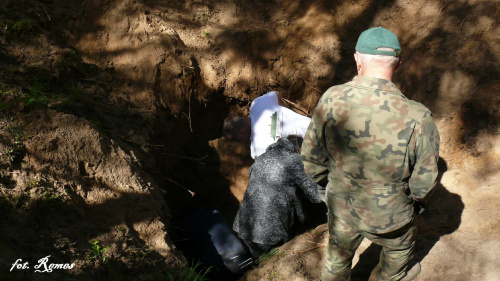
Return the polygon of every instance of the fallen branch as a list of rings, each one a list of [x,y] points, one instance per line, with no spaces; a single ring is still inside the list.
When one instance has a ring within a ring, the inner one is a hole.
[[[466,17],[464,17],[460,25],[460,28],[462,28],[465,21]]]
[[[175,181],[168,178],[161,176],[165,179],[179,186],[191,194],[192,198],[193,197],[195,196],[195,192],[192,191],[183,186]]]
[[[204,159],[209,156],[207,155],[203,156],[205,157],[198,158],[186,157],[188,156],[175,155],[167,153],[160,152],[160,154],[175,157],[187,159],[195,161],[200,164],[204,165],[204,163],[200,161]]]
[[[319,246],[318,246],[308,249],[301,251],[298,253],[303,253],[308,252],[319,248],[326,247],[322,245],[321,245]]]
[[[154,171],[150,171],[153,173],[158,174],[164,179],[177,185],[191,194],[192,198],[193,197],[195,196],[195,192],[192,191],[188,189],[182,185],[171,179],[164,176],[159,172]]]
[[[323,94],[322,92],[315,88],[310,85],[306,80],[301,77],[297,77],[299,78],[305,82],[306,84],[307,85],[312,89],[319,93],[319,94]]]
[[[321,243],[320,243],[309,241],[307,241],[307,242],[318,245],[325,247],[328,245]]]
[[[109,83],[95,80],[96,79],[88,79],[80,78],[81,81],[89,82],[105,85],[109,85]]]
[[[311,113],[310,115],[304,108],[299,105],[288,100],[284,98],[280,98],[284,101],[293,106],[300,111],[306,115],[306,116],[311,117]]]
[[[442,8],[441,7],[439,14],[438,13],[438,18],[440,18],[443,11],[448,5],[449,4],[447,0],[445,4]]]
[[[192,133],[193,131],[191,121],[191,116],[190,103],[190,99],[191,95],[189,95],[188,100],[188,115],[186,115],[183,111],[183,113],[186,117],[189,123],[189,126]]]
[[[202,156],[204,157],[196,158],[185,156],[172,154],[164,152],[159,152],[160,154],[174,157],[186,159],[192,160],[200,164],[204,165],[206,163],[204,163],[200,161],[208,157],[208,155]],[[156,145],[155,147],[160,148],[158,147],[163,147],[163,145]]]

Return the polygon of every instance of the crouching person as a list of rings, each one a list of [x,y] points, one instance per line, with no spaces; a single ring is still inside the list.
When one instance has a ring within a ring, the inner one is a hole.
[[[232,228],[247,245],[254,259],[258,259],[263,254],[274,248],[279,246],[288,241],[301,232],[320,224],[322,217],[326,222],[326,205],[321,198],[318,192],[319,186],[306,175],[300,156],[300,149],[302,142],[302,137],[294,135],[281,139],[267,148],[265,153],[256,158],[249,171],[249,182],[241,205],[238,211]]]
[[[217,210],[206,208],[200,208],[197,203],[195,207],[189,208],[191,211],[183,225],[182,239],[176,245],[185,253],[186,257],[190,257],[200,261],[205,266],[210,266],[216,269],[209,273],[210,280],[216,280],[223,281],[236,280],[244,274],[247,270],[251,268],[253,261],[250,254],[245,248],[243,244],[233,232],[230,225],[226,221],[223,215]]]

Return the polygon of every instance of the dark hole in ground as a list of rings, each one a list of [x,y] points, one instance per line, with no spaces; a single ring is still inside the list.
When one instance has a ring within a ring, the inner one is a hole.
[[[239,202],[231,192],[229,183],[220,170],[220,158],[218,152],[209,143],[221,137],[223,120],[229,115],[229,107],[236,104],[234,100],[229,100],[220,92],[210,94],[210,100],[206,101],[191,100],[181,111],[190,113],[174,115],[168,109],[158,112],[160,122],[158,138],[157,163],[152,174],[166,192],[164,197],[171,214],[170,222],[171,228],[169,232],[176,247],[182,251],[192,267],[199,263],[197,270],[202,273],[209,267],[213,267],[207,276],[211,280],[236,280],[240,275],[232,273],[224,263],[221,254],[217,251],[210,235],[211,231],[221,231],[221,225],[225,226],[224,231],[232,232],[232,221],[239,207]],[[237,237],[226,234],[225,238],[233,241],[218,241],[222,244],[231,243],[240,243]],[[239,251],[244,249],[236,247]]]
[[[210,101],[206,102],[192,101],[189,105],[189,118],[185,115],[174,116],[167,111],[158,113],[164,125],[159,137],[162,149],[157,157],[158,161],[157,170],[162,172],[156,175],[162,186],[166,187],[166,194],[165,199],[171,211],[171,222],[172,228],[170,234],[176,247],[182,251],[192,267],[200,262],[199,268],[203,273],[203,268],[214,267],[208,276],[212,280],[238,280],[241,275],[228,260],[238,255],[237,263],[243,267],[248,264],[247,252],[243,245],[232,230],[232,224],[240,203],[231,191],[230,184],[221,171],[221,153],[232,153],[227,151],[218,151],[210,145],[211,141],[221,138],[222,134],[222,125],[225,118],[229,116],[231,106],[243,108],[249,104],[245,102],[240,103],[235,99],[227,99],[220,93],[214,93]],[[303,231],[313,228],[322,223],[326,223],[326,207],[322,210],[318,210],[321,215],[315,216],[316,220],[310,220],[308,225],[304,227]],[[223,232],[221,236],[214,240],[213,230]],[[194,198],[190,192],[195,193]]]

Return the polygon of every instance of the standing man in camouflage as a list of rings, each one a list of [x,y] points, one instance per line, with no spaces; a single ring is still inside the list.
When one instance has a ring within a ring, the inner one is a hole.
[[[350,280],[353,255],[364,237],[383,247],[379,263],[374,272],[379,280],[412,280],[420,271],[420,263],[409,266],[414,254],[416,230],[415,217],[416,204],[423,201],[431,192],[436,183],[438,171],[439,135],[430,111],[420,103],[407,99],[391,81],[393,73],[401,63],[401,49],[397,36],[386,28],[376,27],[364,31],[358,39],[354,56],[359,74],[349,83],[332,87],[325,92],[318,103],[305,136],[302,148],[302,159],[307,174],[317,183],[326,177],[328,181],[326,200],[329,212],[328,219],[330,236],[326,254],[326,261],[322,274],[322,280]]]

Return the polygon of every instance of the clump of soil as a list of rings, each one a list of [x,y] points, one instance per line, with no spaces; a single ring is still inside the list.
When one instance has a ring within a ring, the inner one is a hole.
[[[44,275],[36,274],[31,270],[13,270],[7,277],[15,280],[68,279],[84,280],[165,279],[168,272],[175,274],[190,263],[175,246],[181,223],[190,207],[199,206],[220,210],[230,225],[244,194],[252,161],[246,146],[226,141],[221,135],[222,122],[227,116],[247,115],[251,100],[270,90],[280,90],[285,105],[301,114],[311,114],[320,96],[330,86],[350,80],[356,73],[352,54],[359,33],[370,27],[382,25],[398,34],[403,50],[403,63],[394,80],[408,98],[421,102],[432,110],[441,135],[440,182],[426,212],[418,218],[419,234],[417,257],[424,266],[418,280],[497,280],[500,275],[497,266],[500,247],[498,190],[500,144],[499,129],[500,86],[499,7],[492,2],[476,0],[458,1],[308,1],[173,1],[125,0],[59,1],[11,0],[0,3],[0,207],[3,215],[0,222],[4,238],[0,243],[0,267],[6,272],[18,258],[34,264],[48,254],[55,263],[75,263],[75,268]],[[326,226],[322,225],[285,244],[278,253],[248,273],[244,280],[316,280],[320,275],[327,238]],[[356,254],[353,278],[365,281],[377,262],[380,249],[365,241]]]

